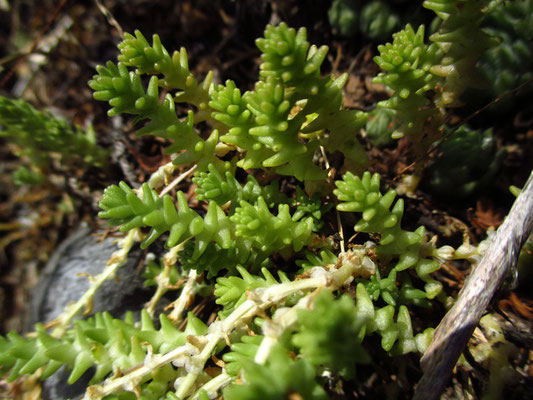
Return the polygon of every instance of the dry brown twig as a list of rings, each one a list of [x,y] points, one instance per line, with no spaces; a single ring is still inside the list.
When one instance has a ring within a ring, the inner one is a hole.
[[[484,255],[478,266],[472,271],[459,295],[457,300],[436,329],[433,341],[422,358],[421,363],[424,373],[415,391],[414,400],[427,400],[438,399],[449,381],[454,366],[495,293],[501,285],[508,274],[509,270],[515,266],[520,250],[532,231],[533,225],[533,171],[502,225],[498,229],[490,247]]]

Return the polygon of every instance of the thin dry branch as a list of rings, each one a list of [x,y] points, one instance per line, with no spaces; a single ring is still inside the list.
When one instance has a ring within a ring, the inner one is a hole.
[[[427,400],[438,399],[449,381],[453,369],[460,355],[463,351],[474,330],[492,298],[508,274],[509,270],[515,266],[520,250],[532,231],[533,225],[533,171],[504,222],[498,230],[489,248],[478,265],[472,272],[466,281],[455,304],[449,311],[436,329],[433,341],[422,358],[421,363],[424,373],[415,392],[414,400]]]

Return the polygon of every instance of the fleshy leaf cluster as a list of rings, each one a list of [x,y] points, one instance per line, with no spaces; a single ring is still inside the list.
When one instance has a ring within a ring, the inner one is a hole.
[[[315,380],[315,371],[309,362],[304,359],[291,359],[285,348],[278,344],[272,350],[266,365],[260,365],[248,360],[241,360],[244,364],[242,375],[243,384],[232,384],[223,391],[224,399],[229,400],[274,400],[294,397],[315,400],[328,398],[324,390]]]
[[[99,216],[129,235],[106,271],[113,274],[137,239],[144,250],[162,236],[168,250],[160,267],[149,255],[143,275],[146,286],[157,286],[154,296],[136,323],[130,313],[122,321],[104,313],[72,324],[50,333],[40,324],[27,338],[12,332],[0,339],[0,367],[12,379],[41,369],[47,378],[64,364],[71,370],[70,383],[94,366],[92,394],[113,399],[207,399],[223,393],[224,399],[326,399],[326,392],[316,379],[322,377],[354,379],[357,364],[370,362],[363,338],[374,333],[381,336],[381,347],[392,355],[426,351],[433,330],[421,328],[407,306],[431,306],[443,286],[432,276],[444,258],[461,257],[426,240],[424,226],[412,231],[401,228],[405,205],[394,190],[380,192],[380,175],[367,172],[359,176],[367,156],[355,136],[368,119],[366,112],[344,109],[342,92],[349,75],[321,77],[321,67],[328,49],[309,45],[305,29],[295,30],[284,24],[267,27],[263,38],[257,40],[262,62],[255,89],[243,93],[231,80],[222,85],[213,85],[211,72],[201,82],[190,72],[185,49],[170,54],[155,35],[151,44],[140,32],[123,37],[118,62],[98,67],[98,73],[90,83],[96,99],[110,102],[109,115],[133,114],[138,136],[148,134],[170,141],[166,150],[176,165],[196,166],[196,191],[188,196],[171,185],[158,192],[174,166],[167,164],[136,191],[124,182],[108,187],[101,198]],[[387,130],[398,120],[398,132],[416,140],[419,149],[433,141],[434,128],[442,117],[433,97],[446,81],[431,69],[445,64],[442,57],[448,49],[424,42],[424,26],[415,31],[409,24],[389,43],[380,47],[376,61],[384,71],[375,79],[393,90],[392,98],[381,103],[374,128],[370,123],[367,130]],[[318,181],[333,176],[338,167],[348,170],[336,184],[337,211],[357,214],[353,231],[369,233],[369,243],[341,243],[342,252],[335,251],[335,241],[344,235],[328,236],[327,215],[334,202],[329,193],[317,193],[311,198],[302,188],[318,188]],[[189,312],[185,331],[172,324],[183,319],[183,310],[192,305],[201,285],[210,289],[202,304],[212,299],[218,307],[205,310],[216,319],[208,327]],[[149,314],[167,290],[181,290],[168,317],[161,313],[157,330]],[[364,27],[372,35],[392,24],[390,19],[382,16]],[[441,1],[438,10],[443,16],[460,2]],[[326,173],[328,154],[339,151],[332,169]],[[373,2],[370,11],[387,11],[385,3]],[[294,254],[302,251],[306,260],[298,260],[294,269]],[[148,87],[144,89],[142,75],[150,75]],[[279,184],[276,174],[290,176]],[[230,352],[222,352],[232,342]],[[168,94],[161,98],[159,88]]]
[[[331,5],[330,9],[328,11],[328,19],[334,33],[346,37],[352,37],[358,31],[359,13],[359,0],[334,0]]]
[[[137,130],[138,135],[152,134],[168,140],[172,143],[165,151],[176,156],[172,159],[176,165],[197,163],[199,172],[205,171],[210,163],[220,168],[222,162],[220,158],[230,150],[236,150],[242,154],[236,165],[242,168],[271,168],[282,175],[291,175],[302,181],[323,179],[326,173],[312,160],[322,144],[328,151],[343,151],[351,164],[360,166],[366,163],[366,156],[355,135],[367,119],[364,112],[344,109],[342,102],[342,88],[346,82],[347,74],[336,79],[332,76],[321,77],[320,68],[328,50],[326,46],[318,48],[307,41],[305,29],[294,30],[283,23],[277,26],[267,25],[264,38],[258,39],[256,44],[262,52],[259,79],[254,90],[243,94],[231,80],[224,85],[213,85],[211,72],[201,84],[189,71],[187,54],[183,48],[171,56],[156,35],[151,45],[141,33],[127,34],[119,46],[121,53],[117,65],[111,62],[97,68],[98,73],[89,84],[94,91],[95,99],[109,102],[111,116],[123,113],[136,115],[134,122],[146,121],[143,127]],[[215,129],[205,141],[195,128],[196,124],[205,121]],[[194,106],[185,117],[179,116],[175,106],[177,102]],[[176,95],[168,94],[159,102],[159,87],[169,90],[180,90]],[[139,77],[145,74],[152,76],[145,92]],[[308,117],[318,115],[314,123],[309,124]],[[129,71],[129,67],[136,68],[136,73]]]
[[[428,177],[427,184],[430,188],[441,196],[462,198],[467,197],[488,186],[498,171],[504,154],[503,150],[498,150],[496,142],[492,134],[492,128],[484,131],[473,130],[464,125],[460,127],[447,137],[439,148],[440,156],[429,165],[426,172]]]
[[[213,241],[225,248],[229,248],[231,242],[230,223],[226,215],[216,203],[210,201],[208,212],[204,218],[190,208],[182,191],[177,193],[178,205],[177,209],[170,195],[166,195],[161,198],[154,190],[150,189],[146,182],[142,187],[142,200],[125,182],[121,182],[119,186],[113,185],[107,188],[99,206],[104,210],[99,213],[99,218],[109,218],[112,225],[120,225],[120,230],[124,232],[136,228],[147,226],[151,228],[150,232],[143,242],[141,247],[145,248],[152,243],[165,232],[169,232],[167,246],[172,247],[193,236],[197,238],[195,250],[198,256],[204,251],[209,243]]]
[[[202,120],[201,115],[208,115],[208,92],[213,76],[211,71],[202,82],[198,82],[194,75],[189,71],[188,56],[185,47],[175,52],[171,55],[162,44],[158,35],[153,36],[152,46],[140,31],[136,30],[133,35],[125,32],[124,39],[118,46],[121,53],[117,59],[127,67],[136,67],[136,74],[162,75],[162,79],[158,80],[158,84],[166,89],[177,89],[181,91],[175,95],[175,100],[179,102],[186,102],[194,105],[199,111],[197,119]]]
[[[232,376],[237,376],[245,364],[253,360],[261,343],[264,338],[262,335],[253,335],[255,336],[243,335],[238,342],[231,345],[231,350],[223,355],[223,360],[225,363],[225,371]]]
[[[229,218],[235,225],[235,235],[245,237],[253,238],[253,246],[262,251],[271,251],[278,250],[290,245],[297,251],[301,250],[304,245],[308,245],[312,236],[313,222],[312,218],[310,217],[298,222],[293,221],[289,211],[289,206],[281,203],[278,207],[278,212],[275,217],[271,214],[266,203],[262,197],[259,197],[257,202],[253,205],[244,201],[240,201],[240,207],[236,207],[235,214]]]
[[[395,309],[391,304],[376,310],[373,318],[367,327],[367,333],[378,332],[382,338],[381,342],[382,348],[390,352],[394,355],[401,355],[413,352],[424,353],[431,342],[433,338],[433,328],[427,328],[422,332],[414,335],[411,319],[408,308],[404,305],[400,306],[397,314],[396,321],[394,319]]]
[[[444,55],[440,63],[431,68],[431,72],[446,79],[441,95],[441,101],[444,106],[457,106],[461,95],[467,87],[480,86],[479,73],[476,65],[481,55],[488,49],[498,44],[496,40],[483,31],[480,26],[485,16],[483,9],[487,7],[490,2],[489,0],[478,1],[462,0],[428,0],[423,3],[424,7],[434,11],[442,21],[438,31],[431,35],[429,39],[443,49]]]
[[[49,169],[52,158],[49,153],[58,153],[64,163],[80,162],[86,166],[94,166],[102,168],[107,166],[108,151],[98,146],[95,141],[94,132],[91,127],[85,131],[76,125],[71,126],[63,119],[54,117],[50,112],[39,111],[27,102],[21,99],[13,100],[0,95],[0,137],[3,137],[16,144],[20,147],[19,155],[28,157],[33,165],[40,169]]]
[[[348,171],[343,177],[342,181],[335,181],[337,188],[333,192],[341,202],[336,206],[339,211],[361,213],[361,219],[354,225],[354,231],[359,232],[375,233],[380,235],[380,240],[377,249],[377,253],[383,256],[387,255],[398,260],[394,268],[398,272],[414,266],[418,276],[426,282],[425,286],[427,297],[433,299],[440,291],[443,286],[429,275],[440,267],[438,262],[424,257],[425,229],[422,225],[413,232],[401,229],[401,221],[404,210],[404,204],[402,199],[395,200],[397,191],[389,190],[383,195],[380,191],[380,177],[377,173],[373,175],[366,171],[361,179]]]
[[[378,147],[390,145],[393,141],[392,136],[396,129],[396,114],[393,110],[386,108],[379,108],[379,107],[369,112],[369,118],[365,126],[367,137],[371,144]]]
[[[284,282],[290,282],[290,280],[283,271],[278,271],[279,281],[275,279],[273,275],[269,272],[267,268],[262,268],[262,273],[264,278],[251,274],[241,266],[236,267],[241,277],[233,276],[223,277],[219,277],[215,286],[214,295],[217,297],[216,302],[224,307],[220,314],[222,316],[227,316],[236,308],[246,300],[248,291],[262,287],[266,287]]]
[[[247,175],[247,181],[244,185],[239,182],[231,171],[219,172],[211,163],[208,167],[209,172],[202,172],[196,175],[192,180],[198,186],[195,190],[198,200],[208,200],[213,201],[220,205],[229,205],[230,214],[235,212],[235,208],[243,201],[252,204],[257,202],[261,196],[270,210],[277,205],[284,204],[289,204],[296,209],[291,219],[295,222],[308,217],[313,218],[313,231],[319,231],[323,225],[322,217],[331,207],[331,205],[323,205],[317,192],[311,198],[297,185],[295,198],[291,199],[280,191],[279,185],[278,181],[274,181],[264,187],[260,185],[253,175]]]
[[[244,185],[239,182],[231,171],[219,172],[212,163],[208,167],[208,172],[201,172],[191,179],[198,186],[195,190],[198,200],[208,200],[213,201],[222,206],[230,201],[232,210],[243,200],[250,203],[255,203],[261,196],[265,201],[269,208],[273,208],[275,205],[289,203],[288,197],[282,194],[279,189],[279,185],[277,181],[272,182],[264,187],[260,185],[253,175],[247,175],[247,181]]]
[[[424,131],[424,126],[429,118],[438,118],[438,111],[433,106],[425,94],[435,90],[437,86],[442,84],[442,79],[431,72],[432,66],[440,64],[444,52],[435,44],[426,45],[424,35],[425,29],[423,24],[415,31],[411,25],[407,24],[405,28],[393,35],[393,42],[378,46],[379,56],[373,57],[376,64],[385,71],[374,78],[374,82],[386,85],[394,92],[390,99],[380,102],[378,106],[394,110],[401,124],[393,135],[394,139],[407,135],[412,141],[415,146],[420,147],[421,151],[427,148],[436,138]]]
[[[244,153],[237,165],[243,169],[253,168],[270,167],[280,174],[294,176],[301,181],[322,179],[326,175],[313,161],[313,157],[321,144],[329,151],[341,150],[351,163],[361,166],[366,163],[366,155],[354,135],[366,121],[366,114],[360,111],[342,109],[342,87],[346,84],[347,75],[343,75],[336,79],[329,77],[322,78],[317,75],[314,63],[309,64],[291,59],[289,71],[277,61],[279,55],[273,49],[275,41],[288,40],[287,47],[295,46],[301,50],[310,45],[292,43],[291,39],[296,33],[282,24],[274,30],[266,28],[270,35],[261,45],[265,50],[272,52],[265,55],[261,70],[264,80],[257,83],[254,91],[242,94],[232,81],[227,81],[225,85],[212,86],[210,106],[214,109],[213,118],[227,125],[230,129],[220,138],[223,143],[236,146]],[[305,30],[301,29],[294,40],[299,43],[305,36]],[[316,50],[311,59],[320,51],[310,48],[309,54]],[[285,48],[283,44],[278,44],[280,49]],[[307,121],[311,115],[312,122]]]
[[[431,303],[427,300],[427,293],[422,290],[414,288],[409,275],[402,274],[401,277],[398,277],[398,271],[394,268],[389,270],[386,278],[381,278],[381,273],[378,268],[375,274],[371,276],[368,280],[358,280],[364,284],[366,289],[373,301],[377,301],[381,298],[386,304],[393,306],[400,304],[408,305],[413,304],[420,306],[429,307]]]
[[[500,41],[499,45],[490,48],[481,56],[478,67],[483,77],[490,85],[485,101],[499,97],[511,90],[526,82],[533,77],[533,48],[531,44],[533,37],[533,1],[529,0],[508,2],[488,13],[483,22],[483,30]],[[527,99],[532,92],[531,85],[527,85],[516,95],[504,97],[490,108],[492,112],[496,111],[500,113],[507,112],[520,103],[521,99]],[[479,92],[474,94],[479,96]]]
[[[180,155],[174,158],[174,163],[178,165],[183,164],[199,163],[203,169],[210,163],[221,163],[215,155],[215,147],[218,141],[218,133],[215,129],[207,139],[203,140],[194,128],[195,120],[195,114],[190,110],[185,120],[180,120],[176,112],[174,99],[169,93],[161,103],[159,99],[158,76],[152,76],[145,92],[140,76],[128,70],[126,64],[120,62],[116,64],[109,61],[105,66],[97,66],[98,75],[94,76],[89,85],[94,91],[94,98],[103,101],[108,101],[112,108],[108,112],[109,117],[124,113],[136,115],[135,122],[150,120],[136,132],[140,136],[149,134],[170,140],[171,144],[166,150],[167,154],[174,154],[184,150]]]
[[[400,24],[399,17],[391,8],[388,3],[380,0],[374,0],[364,5],[361,10],[359,24],[361,32],[370,39],[377,40],[387,40],[393,32],[397,29]]]
[[[262,196],[252,204],[242,200],[229,217],[215,201],[209,201],[204,218],[189,206],[183,192],[177,191],[178,207],[168,194],[161,197],[145,183],[142,187],[142,199],[126,183],[121,182],[119,186],[113,185],[107,188],[100,203],[99,218],[109,218],[111,225],[120,225],[120,230],[124,232],[135,228],[150,227],[150,231],[141,244],[144,249],[164,233],[168,233],[167,246],[172,247],[194,238],[194,244],[186,248],[183,254],[187,264],[201,263],[195,268],[206,269],[217,264],[216,270],[210,270],[210,276],[214,276],[222,267],[233,271],[236,264],[246,264],[251,256],[257,266],[275,251],[299,251],[304,246],[310,244],[314,237],[312,216],[298,221],[293,220],[287,204],[279,204],[276,216],[272,214]],[[217,255],[223,258],[221,264],[212,262]],[[209,250],[204,259],[200,258]]]
[[[294,86],[299,91],[311,90],[311,92],[316,90],[312,83],[320,76],[320,67],[326,56],[328,49],[326,45],[319,48],[315,46],[311,46],[307,40],[307,35],[306,30],[301,28],[297,31],[288,27],[284,22],[277,26],[269,25],[265,28],[264,38],[256,39],[256,45],[262,52],[262,57],[263,62],[260,67],[260,75],[263,80],[273,76],[278,81],[280,80],[289,86]]]
[[[355,37],[358,32],[367,38],[373,40],[386,40],[396,30],[399,24],[399,15],[390,7],[388,3],[380,0],[376,0],[368,2],[362,2],[358,0],[334,0],[328,12],[329,21],[334,33],[348,38]]]
[[[298,310],[298,332],[294,334],[292,342],[299,349],[302,356],[315,366],[322,366],[336,371],[346,378],[354,377],[356,363],[366,363],[370,361],[369,356],[363,348],[361,342],[364,336],[364,327],[374,312],[374,306],[368,297],[358,296],[356,305],[349,295],[344,295],[337,299],[329,292],[323,291],[313,299],[313,310]]]
[[[148,313],[143,309],[140,326],[136,327],[131,313],[122,320],[113,318],[107,313],[98,313],[87,320],[77,320],[72,328],[60,339],[51,336],[39,323],[36,327],[36,336],[23,337],[14,331],[10,332],[5,339],[0,336],[0,362],[3,372],[10,370],[9,380],[13,380],[23,374],[30,374],[44,366],[43,378],[48,377],[65,364],[71,371],[68,381],[71,384],[76,381],[91,367],[97,367],[91,382],[99,382],[108,374],[127,370],[142,362],[146,357],[148,351],[158,354],[163,354],[186,343],[186,336],[206,334],[207,326],[190,312],[188,316],[188,324],[184,331],[178,330],[164,314],[160,314],[160,329],[156,329]],[[166,393],[169,385],[177,378],[176,371],[170,365],[154,374],[153,381],[145,388],[148,392],[153,391],[157,385],[164,385],[163,391],[159,390],[159,395]]]

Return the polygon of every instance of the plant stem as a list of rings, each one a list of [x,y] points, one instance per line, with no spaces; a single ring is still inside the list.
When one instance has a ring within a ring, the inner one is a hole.
[[[92,309],[92,302],[95,294],[99,287],[106,281],[114,276],[119,267],[126,263],[128,254],[134,243],[140,241],[140,233],[138,229],[133,229],[124,238],[120,239],[118,245],[120,249],[113,253],[104,270],[99,274],[95,276],[89,276],[90,285],[89,288],[77,302],[66,307],[64,312],[48,324],[48,326],[53,326],[52,336],[60,338],[64,333],[70,324],[72,319],[80,312],[83,307],[86,307],[84,314],[89,314]]]

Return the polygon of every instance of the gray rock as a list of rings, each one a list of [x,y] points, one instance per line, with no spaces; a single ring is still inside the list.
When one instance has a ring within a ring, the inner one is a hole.
[[[32,303],[32,322],[45,322],[53,320],[64,310],[67,305],[78,300],[88,288],[89,282],[88,277],[79,274],[96,275],[102,271],[113,252],[117,251],[116,238],[107,238],[100,242],[88,227],[83,227],[63,242],[54,253],[50,259],[42,274],[40,283],[34,292]],[[143,287],[143,282],[137,269],[143,253],[137,245],[130,252],[126,264],[120,267],[117,272],[117,280],[106,281],[96,293],[94,300],[93,313],[106,311],[118,318],[122,317],[128,310],[133,311],[140,310],[150,298],[153,291]],[[94,371],[89,370],[73,385],[67,384],[67,379],[70,372],[62,368],[55,374],[43,383],[43,400],[58,400],[79,398],[84,391]]]

